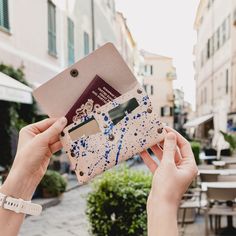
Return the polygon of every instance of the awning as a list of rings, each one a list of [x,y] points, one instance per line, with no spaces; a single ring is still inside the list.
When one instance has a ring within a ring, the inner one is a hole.
[[[191,120],[184,124],[184,126],[185,128],[190,127],[195,127],[199,125],[208,121],[213,118],[213,114],[209,114],[207,115],[203,115],[205,116],[198,117],[192,120]]]
[[[10,77],[5,74],[0,72],[0,100],[8,101],[13,102],[17,102],[21,103],[32,104],[32,94],[31,96],[32,89],[29,87]]]

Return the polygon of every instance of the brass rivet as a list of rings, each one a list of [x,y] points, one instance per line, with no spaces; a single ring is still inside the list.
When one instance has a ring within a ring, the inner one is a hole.
[[[148,113],[152,113],[152,109],[150,108],[148,108],[147,111]]]
[[[163,128],[158,128],[157,131],[160,135],[161,134],[163,130]]]
[[[97,114],[101,114],[101,111],[99,110],[98,109]]]
[[[83,176],[84,174],[83,170],[82,172],[81,170],[79,173],[80,176]]]
[[[103,127],[106,128],[109,126],[106,124],[105,123]]]
[[[140,94],[142,93],[142,90],[141,89],[137,89],[137,93]]]
[[[73,69],[70,71],[70,75],[73,77],[77,77],[79,74],[78,70],[77,69]]]
[[[113,134],[110,134],[108,138],[109,138],[110,141],[113,141],[115,138]]]

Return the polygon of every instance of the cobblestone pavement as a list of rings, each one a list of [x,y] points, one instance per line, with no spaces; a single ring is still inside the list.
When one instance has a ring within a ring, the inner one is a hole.
[[[42,215],[38,217],[28,217],[25,221],[20,232],[20,236],[86,236],[91,236],[89,233],[89,225],[85,214],[86,204],[86,197],[91,189],[90,185],[85,185],[64,194],[64,196],[60,204],[56,206],[50,208],[43,211]],[[183,229],[179,226],[180,232],[179,236],[197,236],[204,235],[204,218],[202,213],[201,215],[197,217],[195,223],[188,224],[187,223]],[[143,164],[132,166],[132,169],[148,171],[148,170]],[[223,225],[226,225],[225,219],[223,219]]]
[[[89,185],[85,185],[64,194],[62,201],[60,204],[54,207],[44,210],[40,217],[30,217],[26,218],[19,235],[22,236],[76,236],[90,236],[89,231],[89,227],[87,219],[85,214],[86,204],[86,196],[91,189]]]

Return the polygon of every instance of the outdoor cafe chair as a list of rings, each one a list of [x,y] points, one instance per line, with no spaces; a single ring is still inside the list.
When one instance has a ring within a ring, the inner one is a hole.
[[[235,201],[236,197],[236,189],[234,188],[226,188],[212,187],[208,187],[206,192],[208,201],[207,209],[206,207],[205,212],[205,236],[209,236],[208,222],[208,218],[212,216],[215,216],[215,233],[217,233],[221,228],[221,217],[223,216],[227,216],[228,222],[228,230],[234,230],[233,226],[232,217],[236,215],[236,210],[232,202]],[[219,205],[215,204],[212,207],[211,202],[212,200],[217,201],[231,202],[231,204],[229,205],[223,204]],[[211,228],[212,230],[212,225]]]
[[[200,173],[200,178],[201,182],[217,182],[218,180],[218,178],[219,174],[217,173]]]

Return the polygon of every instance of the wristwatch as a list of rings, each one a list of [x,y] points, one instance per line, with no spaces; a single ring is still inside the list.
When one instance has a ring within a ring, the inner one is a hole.
[[[17,199],[10,196],[5,195],[1,193],[0,194],[0,206],[1,208],[13,211],[17,213],[30,214],[28,215],[39,216],[42,211],[42,206],[37,204],[35,204],[30,201],[25,201],[22,199]]]

